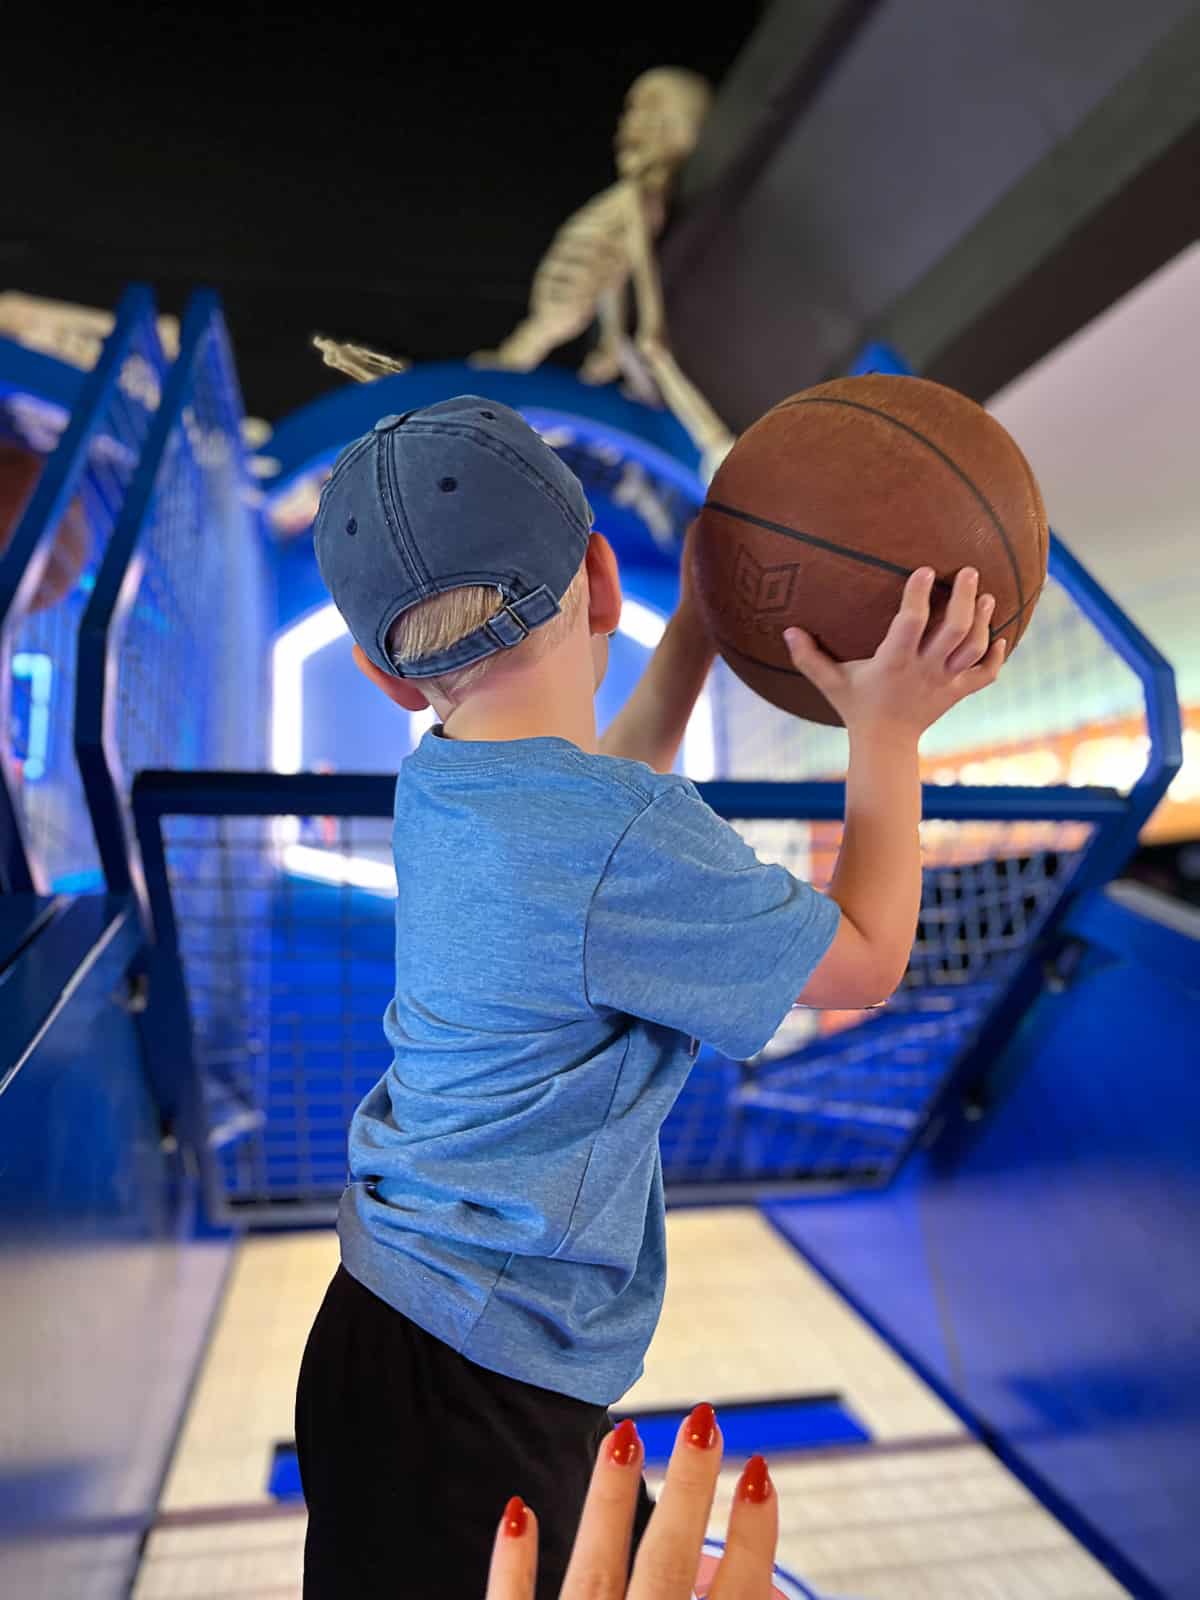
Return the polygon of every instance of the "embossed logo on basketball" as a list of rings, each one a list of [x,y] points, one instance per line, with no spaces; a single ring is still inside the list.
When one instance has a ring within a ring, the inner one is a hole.
[[[733,576],[734,607],[740,629],[766,637],[773,637],[779,633],[778,617],[791,610],[800,568],[794,564],[763,565],[754,558],[745,546],[739,546]]]

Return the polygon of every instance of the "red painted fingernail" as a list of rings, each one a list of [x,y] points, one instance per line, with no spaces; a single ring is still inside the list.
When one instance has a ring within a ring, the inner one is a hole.
[[[715,1416],[713,1408],[710,1403],[699,1403],[690,1414],[685,1425],[685,1435],[687,1442],[700,1449],[709,1449],[714,1445],[716,1438]]]
[[[739,1499],[756,1503],[763,1503],[769,1498],[772,1487],[766,1461],[760,1453],[750,1458],[740,1478],[737,1493]]]
[[[611,1437],[609,1445],[609,1458],[620,1467],[630,1465],[638,1454],[639,1439],[635,1422],[630,1418],[626,1418],[617,1427]]]
[[[503,1529],[506,1537],[519,1538],[525,1533],[527,1525],[527,1512],[524,1504],[520,1497],[514,1495],[506,1506],[503,1519]]]

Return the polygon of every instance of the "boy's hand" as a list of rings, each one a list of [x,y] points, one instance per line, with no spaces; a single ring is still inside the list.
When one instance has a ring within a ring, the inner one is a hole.
[[[697,519],[690,524],[686,533],[680,563],[680,591],[676,614],[685,614],[698,629],[704,629],[703,618],[697,594],[693,565]]]
[[[804,629],[787,629],[784,636],[795,666],[826,696],[851,732],[900,732],[916,737],[962,699],[996,681],[1007,647],[1002,638],[989,645],[994,596],[977,596],[978,572],[966,567],[957,575],[943,620],[930,629],[930,598],[936,573],[926,566],[908,578],[900,607],[882,643],[870,659],[839,663],[822,650]]]

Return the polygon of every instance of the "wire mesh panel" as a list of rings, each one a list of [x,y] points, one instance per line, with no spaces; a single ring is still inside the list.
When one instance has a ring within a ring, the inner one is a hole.
[[[185,321],[180,384],[149,501],[141,517],[131,561],[138,575],[136,594],[121,627],[116,656],[116,744],[125,781],[144,768],[245,769],[265,764],[268,642],[265,548],[251,494],[241,438],[242,406],[222,319],[207,297]]]
[[[758,1056],[741,1065],[726,1063],[693,1075],[663,1130],[664,1173],[669,1184],[680,1186],[729,1181],[867,1182],[887,1177],[911,1144],[938,1089],[973,1041],[1054,906],[1092,833],[1091,825],[1074,822],[935,822],[922,824],[923,876],[921,912],[910,964],[899,990],[885,1006],[865,1012],[794,1011]],[[842,829],[829,823],[734,822],[762,860],[779,862],[824,889],[832,874]]]
[[[921,746],[925,779],[937,783],[1048,785],[1075,782],[1128,790],[1138,777],[1145,758],[1131,769],[1066,771],[1054,744],[1058,737],[1136,716],[1144,729],[1144,694],[1138,677],[1056,575],[1052,557],[1051,574],[1023,639],[994,685],[956,706],[924,735]],[[845,731],[804,722],[765,703],[718,658],[709,680],[717,777],[735,780],[840,778],[846,770],[848,749]]]
[[[73,715],[77,676],[77,641],[81,621],[161,398],[165,360],[158,341],[152,298],[143,290],[127,294],[98,366],[79,401],[80,414],[70,420],[26,404],[21,411],[22,435],[29,441],[31,419],[40,424],[33,441],[46,455],[44,478],[62,489],[41,515],[36,493],[25,514],[40,525],[22,525],[14,537],[13,558],[26,546],[25,567],[42,558],[68,566],[69,584],[61,598],[21,614],[15,610],[0,635],[7,692],[0,694],[0,749],[7,749],[3,777],[41,888],[70,891],[100,886],[101,878],[97,848],[73,748]],[[55,422],[66,428],[58,437]]]
[[[178,817],[164,818],[166,862],[192,1015],[194,1057],[207,1092],[209,1125],[223,1134],[214,1155],[224,1200],[231,1210],[247,1214],[271,1206],[289,1215],[301,1207],[332,1207],[345,1182],[347,1133],[353,1109],[386,1069],[390,1055],[381,1022],[394,988],[394,875],[390,818]],[[226,1086],[235,1084],[249,1115],[230,1121]]]
[[[330,1216],[344,1184],[348,1127],[355,1108],[392,1059],[381,1022],[394,988],[394,882],[390,816],[165,816],[162,820],[166,868],[192,1015],[194,1056],[205,1085],[218,1206],[247,1220],[275,1222]],[[924,889],[918,936],[904,984],[886,1007],[866,1013],[795,1012],[754,1060],[738,1063],[704,1047],[662,1132],[664,1174],[674,1190],[738,1181],[870,1182],[887,1175],[901,1156],[946,1074],[968,1046],[1059,896],[1092,831],[1090,823],[933,821],[923,825]],[[791,821],[734,823],[761,857],[804,870],[819,886],[828,883],[840,838],[840,825]],[[230,1117],[229,1085],[235,1088],[243,1115]]]
[[[132,788],[139,771],[255,768],[265,764],[268,612],[264,545],[241,443],[242,405],[223,321],[215,296],[202,291],[191,299],[184,319],[179,352],[81,625],[75,744],[107,888],[114,893],[134,893],[146,911],[142,869],[133,845]],[[220,1145],[261,1120],[251,1083],[254,1036],[244,1034],[246,1017],[266,1005],[258,966],[236,941],[227,941],[200,978],[207,1043],[204,1086],[212,1141]],[[204,884],[206,903],[217,897],[207,922],[232,928],[237,920],[232,887],[197,844],[176,855],[173,881],[182,891],[191,877]]]

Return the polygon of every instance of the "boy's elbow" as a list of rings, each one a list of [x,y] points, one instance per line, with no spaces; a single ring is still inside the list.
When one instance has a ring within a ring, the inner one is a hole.
[[[903,973],[897,974],[892,967],[880,968],[866,966],[843,974],[828,987],[829,998],[817,1002],[825,1008],[850,1011],[870,1009],[884,1005],[893,995],[899,986]]]
[[[871,951],[864,964],[862,983],[867,996],[859,1004],[864,1008],[879,1006],[890,1000],[902,984],[910,961],[911,947],[907,946],[902,949]]]
[[[869,1009],[883,1005],[893,996],[902,983],[908,965],[909,951],[891,952],[877,950],[843,919],[843,923],[829,951],[798,998],[799,1004],[822,1009],[855,1010]]]
[[[901,985],[905,969],[901,969],[898,973],[890,971],[881,976],[869,975],[865,981],[860,996],[845,1009],[868,1009],[884,1005],[891,999]]]

